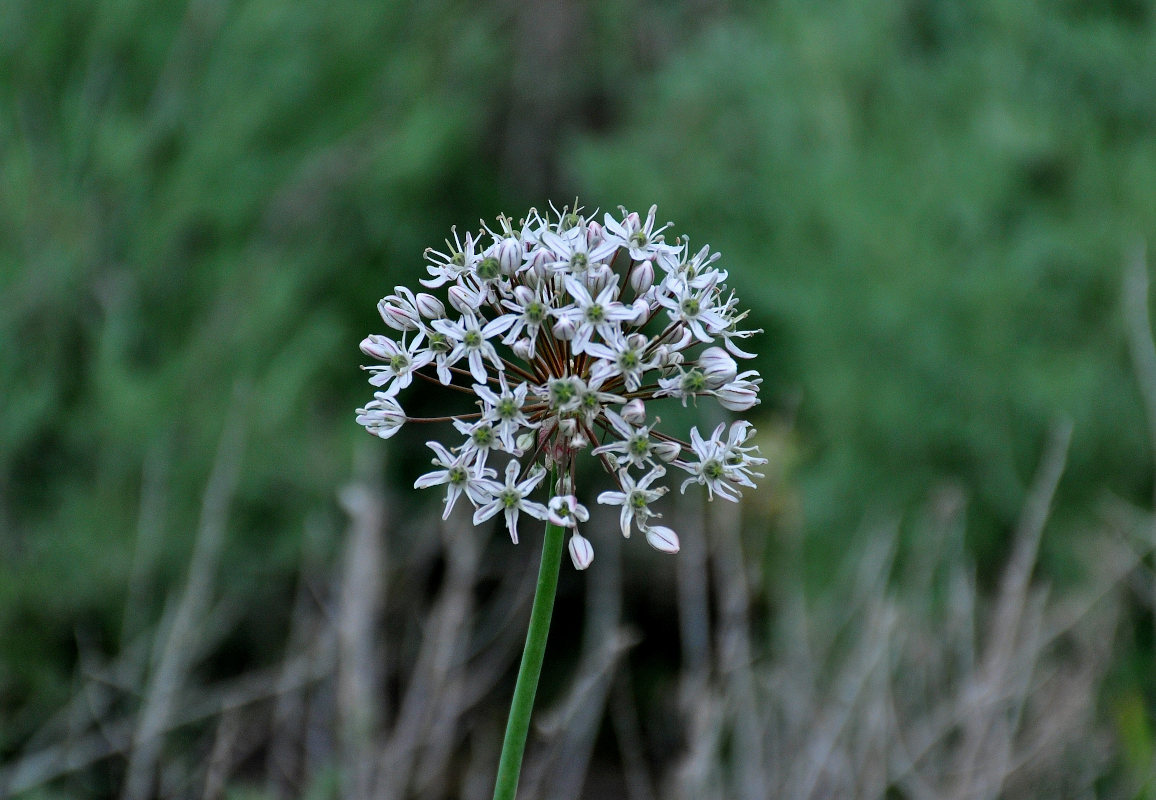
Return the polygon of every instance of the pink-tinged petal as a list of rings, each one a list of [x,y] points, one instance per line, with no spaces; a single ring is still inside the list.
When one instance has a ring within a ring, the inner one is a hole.
[[[593,560],[594,554],[592,546],[590,542],[579,534],[576,533],[571,536],[568,547],[571,558],[575,568],[579,570],[584,570],[589,567]]]

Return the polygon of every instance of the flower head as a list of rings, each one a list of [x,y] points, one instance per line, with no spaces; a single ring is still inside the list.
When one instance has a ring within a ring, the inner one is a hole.
[[[473,506],[475,524],[502,514],[514,543],[521,513],[570,529],[569,551],[575,567],[583,570],[593,561],[593,545],[577,530],[590,516],[572,489],[578,455],[588,450],[611,475],[618,489],[598,494],[599,503],[618,507],[623,536],[636,529],[659,551],[678,552],[678,536],[671,528],[650,523],[659,516],[649,506],[669,491],[662,483],[669,465],[690,473],[681,490],[695,483],[730,501],[761,476],[754,468],[766,462],[750,442],[755,430],[745,421],[720,426],[705,440],[696,427],[683,439],[659,430],[652,404],[713,398],[725,408],[742,412],[757,404],[761,379],[755,370],[740,371],[734,359],[753,357],[737,344],[761,331],[743,328],[746,316],[708,247],[691,256],[687,241],[667,243],[653,206],[645,217],[622,209],[622,216],[605,215],[601,223],[575,207],[543,216],[533,210],[519,223],[502,216],[495,227],[447,239],[444,251],[427,249],[427,289],[444,291],[444,298],[398,286],[377,304],[384,323],[397,334],[370,334],[360,348],[378,363],[367,367],[375,398],[357,411],[357,422],[384,439],[408,422],[440,420],[408,417],[396,398],[417,378],[473,394],[476,408],[448,418],[465,441],[453,447],[430,441],[436,469],[418,478],[415,487],[446,486],[445,516],[463,495]],[[532,499],[548,467],[561,476],[545,504]],[[504,481],[490,465],[505,458]]]

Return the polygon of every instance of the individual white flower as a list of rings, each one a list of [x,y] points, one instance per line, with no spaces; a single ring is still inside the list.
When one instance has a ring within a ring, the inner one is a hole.
[[[581,378],[566,375],[550,379],[538,393],[549,403],[550,409],[560,414],[577,410],[586,392],[586,383]]]
[[[515,453],[518,449],[514,439],[523,428],[538,428],[541,422],[529,420],[524,410],[528,389],[527,383],[522,383],[510,390],[504,372],[499,377],[500,395],[485,385],[477,384],[473,386],[474,391],[481,400],[485,409],[483,419],[497,424],[497,434],[507,452]]]
[[[660,235],[670,224],[654,229],[657,205],[650,207],[645,223],[641,222],[638,213],[627,213],[621,223],[606,213],[604,220],[607,239],[628,248],[629,256],[635,260],[651,260],[661,256],[663,261],[677,255],[681,247],[666,244]]]
[[[594,298],[585,284],[570,276],[565,277],[565,286],[573,300],[573,305],[557,312],[558,317],[570,320],[576,327],[571,343],[572,352],[581,354],[596,332],[604,341],[612,336],[622,321],[630,319],[633,315],[629,309],[616,300],[618,289],[616,284],[608,285]]]
[[[603,389],[606,378],[602,376],[591,374],[589,382],[579,385],[578,390],[579,397],[575,409],[581,416],[588,431],[590,426],[603,412],[607,405],[626,403],[626,398]]]
[[[748,487],[755,488],[753,478],[764,478],[763,473],[754,471],[752,467],[767,464],[767,459],[757,455],[758,446],[747,444],[757,432],[748,421],[740,420],[731,424],[726,442],[722,449],[722,458],[727,478],[732,481]]]
[[[476,510],[473,519],[475,525],[492,517],[500,511],[504,513],[506,525],[514,543],[518,543],[517,522],[520,511],[541,520],[546,520],[548,510],[542,504],[528,500],[527,497],[541,481],[546,473],[542,468],[531,469],[529,476],[521,481],[517,480],[520,469],[519,462],[512,460],[506,465],[506,480],[504,484],[491,480],[486,480],[479,482],[489,499]]]
[[[371,433],[383,439],[387,439],[394,435],[404,424],[407,420],[406,416],[398,402],[393,396],[383,392],[375,392],[375,399],[367,404],[365,408],[357,409],[356,422],[364,427]]]
[[[754,370],[742,373],[734,380],[721,387],[714,393],[723,407],[733,411],[746,411],[759,403],[758,392],[762,380]]]
[[[486,418],[471,423],[461,420],[453,420],[454,428],[468,437],[460,448],[460,453],[467,463],[475,463],[479,466],[485,466],[490,451],[500,449],[501,441],[492,424]],[[518,456],[521,452],[511,448],[508,451]]]
[[[475,507],[480,504],[490,483],[490,478],[496,474],[495,470],[472,463],[470,454],[464,453],[454,456],[440,442],[432,441],[426,443],[435,453],[434,465],[442,468],[422,475],[414,483],[415,488],[426,488],[446,484],[447,491],[442,519],[448,519],[454,505],[463,492]]]
[[[683,482],[679,491],[684,493],[689,484],[696,483],[705,485],[712,500],[716,492],[725,499],[737,501],[742,493],[735,487],[736,483],[752,484],[740,474],[728,473],[726,465],[726,449],[720,438],[725,425],[720,422],[709,440],[703,440],[696,426],[691,432],[692,449],[696,458],[692,461],[676,460],[675,464],[693,475]]]
[[[467,234],[464,244],[460,241],[456,228],[452,230],[454,242],[446,241],[446,253],[440,252],[430,248],[426,250],[426,258],[431,264],[426,268],[431,278],[418,281],[428,288],[438,288],[448,282],[458,280],[471,272],[478,259],[475,253],[475,241],[471,235]]]
[[[635,522],[640,530],[645,531],[648,526],[647,521],[650,517],[659,515],[651,511],[648,506],[666,493],[668,487],[649,488],[650,484],[665,474],[665,470],[657,466],[637,481],[624,470],[618,472],[617,476],[622,490],[617,492],[603,492],[597,497],[598,504],[613,505],[620,505],[620,525],[623,536],[629,538],[632,522]]]
[[[407,345],[404,336],[401,345],[385,336],[374,334],[361,341],[361,350],[368,355],[386,363],[382,366],[371,366],[362,368],[374,373],[369,381],[371,385],[382,387],[386,394],[393,395],[410,385],[414,373],[433,360],[434,354],[422,344],[422,333]]]
[[[651,437],[650,427],[645,425],[636,427],[625,421],[622,416],[607,408],[604,414],[618,437],[608,444],[597,447],[592,451],[594,455],[613,454],[619,468],[628,464],[642,469],[648,464],[652,467],[658,466],[655,460],[656,457],[668,462],[676,458],[681,448],[676,444],[655,441]]]
[[[671,294],[657,296],[657,302],[666,308],[671,319],[682,323],[700,342],[709,343],[713,341],[713,334],[726,328],[727,323],[714,307],[716,293],[714,283],[699,290],[680,280],[674,280]]]
[[[708,391],[708,386],[705,374],[698,367],[687,370],[679,369],[677,375],[667,378],[659,379],[658,384],[659,388],[655,393],[655,397],[670,396],[682,399],[682,404],[685,408],[687,399]]]
[[[548,504],[548,520],[554,524],[563,527],[575,528],[578,522],[586,522],[589,518],[589,513],[585,506],[579,503],[573,494],[557,495],[551,498]]]
[[[656,365],[653,355],[646,352],[650,340],[642,334],[632,333],[624,336],[620,333],[615,332],[602,343],[590,343],[585,346],[585,352],[598,359],[591,368],[592,377],[605,379],[619,376],[623,379],[626,390],[630,392],[636,391],[641,387],[642,376]]]
[[[568,275],[584,276],[589,268],[599,263],[617,249],[617,244],[613,242],[601,242],[591,249],[591,242],[585,225],[580,225],[559,233],[547,230],[541,235],[541,243],[549,249],[556,259],[546,265],[548,270]]]
[[[545,294],[544,286],[540,285],[535,289],[523,285],[514,287],[512,299],[506,299],[501,302],[504,306],[515,314],[509,330],[503,340],[504,344],[510,345],[524,335],[529,343],[527,352],[532,359],[535,354],[536,341],[543,324],[549,321],[552,308]]]
[[[487,359],[499,371],[504,369],[502,362],[493,344],[490,339],[506,330],[514,322],[511,316],[502,316],[485,324],[470,310],[464,313],[460,321],[438,320],[431,323],[436,330],[445,335],[453,344],[453,348],[446,359],[451,366],[465,356],[468,361],[471,375],[480,383],[486,381],[487,374],[483,358]]]

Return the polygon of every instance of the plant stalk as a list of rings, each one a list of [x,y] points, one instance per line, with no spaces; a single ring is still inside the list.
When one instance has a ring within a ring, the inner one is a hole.
[[[544,657],[558,581],[564,541],[564,528],[547,522],[540,568],[526,641],[515,687],[495,785],[494,800],[515,800],[534,701]]]

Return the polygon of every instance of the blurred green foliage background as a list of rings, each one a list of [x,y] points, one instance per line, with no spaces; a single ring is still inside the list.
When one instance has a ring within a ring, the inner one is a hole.
[[[189,557],[201,493],[230,407],[249,420],[243,479],[228,539],[222,590],[247,620],[237,659],[254,664],[283,636],[284,603],[302,547],[337,548],[302,539],[309,517],[341,530],[335,498],[365,437],[352,413],[370,397],[356,343],[381,327],[374,304],[397,283],[412,285],[422,273],[422,251],[481,218],[574,202],[607,210],[657,206],[695,246],[710,243],[765,335],[755,347],[766,383],[756,422],[792,421],[789,490],[797,494],[812,578],[821,586],[828,557],[871,512],[909,512],[944,482],[963,486],[971,501],[968,533],[984,576],[997,570],[1050,423],[1068,416],[1075,432],[1054,530],[1045,540],[1045,564],[1056,580],[1079,580],[1075,533],[1107,493],[1148,507],[1154,478],[1145,420],[1121,321],[1122,265],[1156,229],[1156,8],[1144,1],[913,0],[745,3],[652,2],[392,3],[351,0],[104,0],[89,4],[8,0],[0,13],[0,721],[0,756],[13,753],[37,721],[68,696],[80,635],[111,652],[126,634],[123,612],[134,569],[144,571],[136,625],[153,619]],[[155,472],[168,488],[159,516],[164,546],[133,566],[143,486]],[[1138,643],[1132,681],[1152,710],[1151,654]],[[394,464],[391,478],[405,488],[414,470]]]

